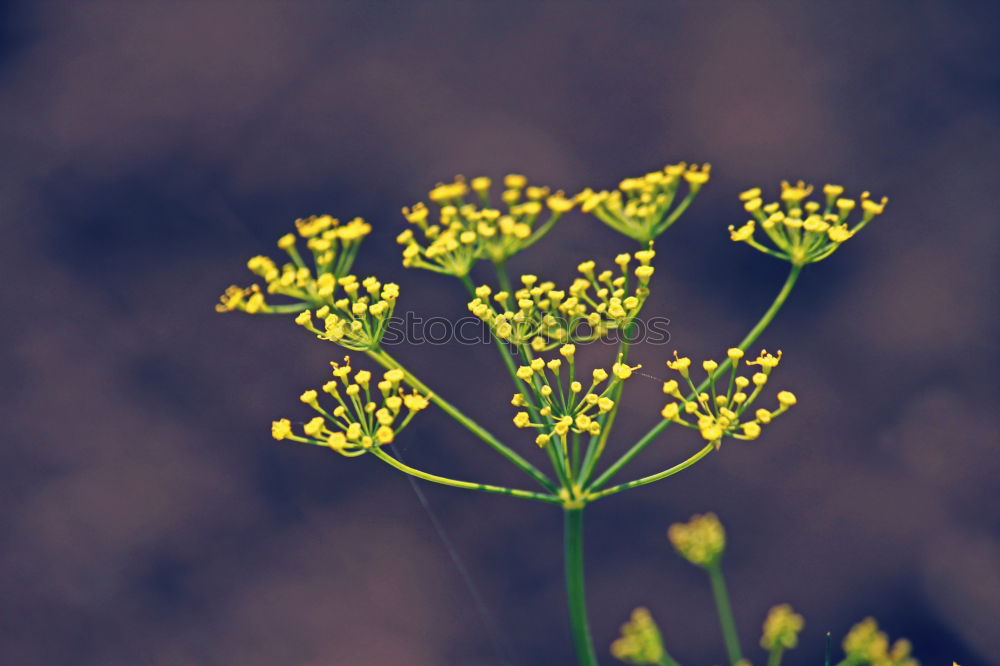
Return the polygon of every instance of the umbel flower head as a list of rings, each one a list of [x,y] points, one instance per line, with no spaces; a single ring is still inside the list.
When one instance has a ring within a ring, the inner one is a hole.
[[[627,663],[644,666],[656,666],[660,665],[665,654],[660,631],[647,608],[641,607],[634,609],[628,622],[621,626],[621,636],[612,643],[611,648],[612,656]]]
[[[674,223],[690,204],[701,188],[709,179],[710,165],[706,164],[701,167],[680,162],[637,178],[628,178],[620,182],[618,190],[594,192],[588,189],[578,195],[582,201],[581,211],[592,213],[610,227],[627,236],[643,243],[653,240]],[[687,184],[687,194],[674,206],[682,180]]]
[[[760,644],[765,650],[784,649],[791,649],[797,646],[798,636],[804,626],[804,618],[795,612],[789,604],[781,604],[773,607],[769,610],[763,625],[763,631]]]
[[[543,422],[533,422],[528,411],[519,411],[513,419],[515,426],[522,428],[532,427],[540,432],[535,441],[541,447],[547,446],[554,437],[565,444],[568,433],[598,435],[602,429],[596,416],[609,412],[615,404],[612,397],[618,384],[630,377],[639,366],[628,366],[620,361],[613,365],[610,373],[600,368],[593,370],[587,385],[576,378],[575,345],[567,344],[559,349],[560,356],[547,361],[540,358],[533,359],[529,365],[521,366],[515,373],[529,388],[530,396],[520,393],[514,395],[510,403],[516,407],[528,407],[541,418]]]
[[[703,568],[713,566],[718,562],[724,551],[726,542],[724,529],[714,512],[692,516],[688,523],[675,523],[668,528],[668,537],[671,543],[680,555],[689,562]]]
[[[732,348],[726,353],[732,362],[724,392],[716,386],[720,378],[719,365],[715,360],[704,360],[702,366],[708,377],[708,390],[699,392],[690,377],[691,358],[675,356],[675,361],[667,361],[667,366],[680,374],[694,396],[690,399],[682,394],[677,380],[670,380],[664,383],[662,391],[679,401],[666,404],[662,411],[663,418],[698,430],[704,439],[715,444],[717,450],[721,445],[721,440],[726,436],[746,440],[756,439],[761,434],[761,426],[769,423],[797,402],[795,395],[788,391],[781,391],[776,395],[780,406],[773,411],[761,408],[754,411],[752,420],[743,418],[750,406],[755,402],[781,358],[781,351],[774,356],[763,349],[757,359],[747,362],[747,366],[756,365],[760,368],[749,378],[737,374],[737,364],[744,354],[740,348]]]
[[[888,200],[885,196],[879,201],[872,200],[868,191],[863,192],[859,198],[861,215],[852,223],[849,219],[859,200],[843,197],[843,186],[827,184],[823,188],[825,203],[807,199],[813,193],[813,186],[800,181],[794,185],[782,180],[780,202],[763,203],[761,188],[753,188],[740,194],[745,210],[754,217],[740,228],[729,227],[732,240],[745,242],[761,252],[786,260],[797,265],[817,262],[829,256],[839,248],[841,244],[855,235],[876,216],[882,214]],[[758,225],[770,240],[771,246],[759,242],[755,237]]]
[[[528,344],[536,351],[544,351],[569,342],[585,342],[599,339],[613,329],[624,329],[638,314],[649,294],[649,285],[654,269],[650,264],[655,254],[652,249],[620,254],[614,259],[619,271],[605,270],[596,273],[594,260],[583,262],[577,267],[581,275],[566,289],[556,289],[553,282],[539,282],[536,275],[523,275],[521,279],[523,286],[512,294],[504,291],[493,294],[490,287],[484,285],[476,288],[476,297],[468,305],[471,312],[488,324],[497,337],[517,345]],[[638,265],[629,270],[633,257]]]
[[[328,215],[297,219],[295,223],[299,236],[289,233],[279,238],[277,246],[286,252],[290,260],[280,265],[268,256],[255,256],[248,261],[247,267],[265,282],[265,290],[258,283],[245,288],[231,285],[222,296],[215,309],[221,312],[238,310],[250,313],[288,313],[332,303],[334,284],[350,270],[361,242],[371,232],[371,226],[359,217],[344,223]],[[285,296],[292,302],[277,304],[269,304],[264,293]],[[299,238],[303,239],[310,258],[308,264],[297,246]]]
[[[377,348],[389,324],[400,291],[396,283],[382,283],[372,276],[359,283],[354,275],[348,275],[338,279],[329,276],[330,293],[327,297],[331,302],[315,311],[303,311],[294,320],[321,339],[332,341],[352,350],[364,351]],[[315,326],[314,315],[322,322],[320,329]]]
[[[319,391],[307,389],[299,399],[320,414],[304,424],[301,435],[294,432],[289,418],[272,422],[272,436],[277,440],[290,440],[328,447],[348,457],[360,455],[375,447],[390,444],[416,413],[428,405],[427,397],[417,392],[405,393],[401,386],[404,376],[402,370],[392,369],[384,373],[382,380],[372,387],[372,374],[366,370],[360,370],[352,374],[349,357],[345,357],[344,364],[332,363],[334,379],[323,385],[322,392],[328,394],[336,404],[331,411],[319,405]]]
[[[876,619],[869,617],[854,626],[844,638],[843,645],[847,663],[853,665],[890,666],[919,666],[918,662],[910,655],[911,645],[907,639],[899,639],[890,645],[887,634],[879,629]]]
[[[475,261],[483,259],[499,262],[532,245],[548,231],[562,215],[572,209],[576,202],[561,192],[551,193],[548,187],[529,186],[524,175],[510,174],[503,179],[502,207],[495,207],[491,201],[491,179],[479,176],[468,183],[459,175],[452,183],[440,183],[428,194],[429,198],[438,208],[436,219],[431,219],[430,209],[422,202],[403,210],[404,217],[423,235],[423,245],[412,228],[400,233],[396,240],[404,246],[403,265],[461,277],[467,275]]]

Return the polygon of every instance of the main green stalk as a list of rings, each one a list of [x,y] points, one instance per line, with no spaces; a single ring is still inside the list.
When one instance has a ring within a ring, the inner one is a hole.
[[[716,605],[724,641],[730,663],[734,666],[742,660],[740,644],[727,589],[720,564],[716,562],[706,569],[709,576],[713,595]]]
[[[564,510],[564,532],[565,574],[567,599],[573,642],[576,650],[579,666],[597,666],[597,660],[590,632],[587,616],[584,579],[583,546],[583,507]]]

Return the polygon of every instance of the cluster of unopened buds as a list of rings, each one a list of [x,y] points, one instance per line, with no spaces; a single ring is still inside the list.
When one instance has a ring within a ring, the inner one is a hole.
[[[777,395],[779,406],[775,410],[757,409],[752,420],[743,419],[745,414],[758,397],[768,380],[770,373],[779,363],[781,356],[780,350],[775,356],[763,350],[755,360],[746,362],[748,366],[757,365],[760,369],[749,378],[737,374],[737,365],[744,355],[743,349],[732,348],[727,351],[728,371],[714,360],[706,360],[701,365],[707,375],[704,386],[696,387],[690,376],[691,358],[675,356],[675,360],[666,362],[669,368],[679,373],[691,391],[686,397],[677,380],[669,380],[663,384],[663,392],[679,401],[666,404],[662,411],[663,418],[687,427],[697,429],[705,440],[713,443],[718,450],[724,436],[747,440],[756,439],[761,433],[761,426],[769,423],[797,402],[795,395],[789,391],[780,391]],[[723,387],[717,387],[718,381],[729,375]]]
[[[867,190],[860,195],[861,216],[852,226],[847,220],[858,204],[858,200],[842,197],[844,187],[828,184],[823,187],[824,203],[806,199],[813,193],[813,187],[801,181],[793,185],[784,180],[781,184],[780,202],[763,203],[761,188],[753,188],[740,194],[740,198],[744,203],[744,209],[754,217],[737,229],[732,224],[729,228],[732,240],[745,242],[761,252],[789,261],[797,265],[817,262],[828,257],[884,210],[888,198],[875,201]],[[774,246],[768,247],[755,239],[755,232],[759,225]]]
[[[278,440],[289,440],[327,447],[347,457],[360,455],[375,447],[391,444],[397,434],[405,428],[415,413],[427,407],[428,399],[416,391],[406,393],[400,385],[404,378],[404,373],[397,369],[387,370],[374,387],[372,373],[366,370],[352,371],[349,358],[345,357],[343,364],[331,362],[334,379],[323,384],[321,391],[331,397],[336,404],[332,409],[323,408],[319,403],[320,392],[308,389],[300,397],[301,401],[320,414],[306,422],[301,429],[301,435],[295,433],[290,420],[286,418],[272,422],[272,436]]]
[[[490,326],[491,331],[499,338],[516,345],[529,344],[534,351],[544,351],[569,342],[586,342],[600,339],[615,329],[624,329],[638,314],[649,294],[649,283],[654,271],[651,261],[656,255],[652,249],[638,251],[633,254],[623,253],[615,257],[618,273],[608,269],[597,272],[595,260],[579,263],[578,270],[583,276],[576,278],[566,289],[556,289],[555,283],[550,281],[539,282],[536,275],[522,275],[523,287],[511,293],[507,291],[493,292],[489,285],[481,285],[475,289],[475,297],[468,305],[470,311]],[[633,257],[638,262],[634,270],[629,270]]]

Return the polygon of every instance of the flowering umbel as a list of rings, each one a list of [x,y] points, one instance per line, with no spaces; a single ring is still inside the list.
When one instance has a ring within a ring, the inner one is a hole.
[[[427,407],[428,401],[425,396],[415,391],[406,394],[401,386],[405,374],[399,369],[388,370],[372,389],[372,374],[366,370],[360,370],[351,375],[350,357],[345,357],[343,364],[331,362],[333,379],[323,385],[322,392],[328,394],[337,404],[331,411],[319,405],[319,392],[307,389],[299,399],[320,413],[302,426],[302,435],[296,434],[289,419],[281,419],[272,423],[272,436],[276,439],[309,443],[330,448],[345,456],[351,457],[363,454],[374,447],[390,444],[398,433],[409,423],[415,413]]]
[[[227,288],[216,307],[217,311],[224,312],[238,310],[250,313],[281,313],[298,312],[309,308],[332,304],[333,292],[338,280],[348,274],[361,242],[371,231],[371,226],[359,217],[345,223],[328,215],[297,219],[295,223],[299,237],[290,233],[281,237],[277,244],[290,258],[283,265],[266,256],[255,256],[248,261],[247,267],[265,282],[265,290],[258,283],[245,288],[234,285]],[[291,302],[271,304],[266,301],[265,293],[287,297]],[[307,263],[298,247],[299,238],[304,240],[310,259]]]
[[[769,423],[797,402],[795,395],[788,391],[780,391],[777,395],[779,406],[776,410],[757,409],[749,420],[743,418],[751,405],[755,402],[781,358],[780,350],[775,356],[763,350],[755,361],[747,361],[747,365],[757,365],[760,369],[749,378],[737,374],[737,364],[744,354],[740,348],[732,348],[726,352],[731,362],[726,385],[721,389],[716,386],[722,374],[719,363],[713,360],[703,361],[702,366],[707,375],[708,390],[697,390],[690,376],[691,358],[675,356],[675,360],[666,362],[669,368],[678,372],[691,390],[690,396],[684,396],[677,381],[672,379],[664,383],[663,392],[678,400],[667,404],[662,411],[662,416],[666,419],[699,431],[703,438],[719,448],[724,436],[747,440],[757,439],[761,432],[761,426]]]
[[[706,164],[701,167],[681,162],[636,178],[628,178],[620,182],[618,190],[594,192],[588,189],[578,195],[582,201],[581,211],[594,215],[613,229],[642,243],[653,240],[671,226],[688,207],[702,187],[709,179],[710,165]],[[687,192],[683,199],[674,206],[682,180],[687,184]]]
[[[567,289],[556,289],[554,282],[540,282],[536,275],[523,275],[521,279],[523,286],[512,294],[506,291],[493,292],[488,285],[476,288],[475,297],[468,305],[471,312],[488,324],[497,337],[516,345],[529,344],[534,351],[544,351],[569,342],[584,342],[600,339],[613,329],[624,329],[638,314],[649,294],[649,283],[655,268],[650,265],[655,254],[651,249],[616,255],[617,274],[611,270],[595,271],[595,261],[585,261],[577,267],[581,274]],[[630,264],[634,257],[638,265],[630,271]]]
[[[548,187],[529,186],[524,175],[510,173],[503,180],[502,207],[494,207],[491,201],[491,179],[477,176],[469,184],[460,176],[450,183],[440,183],[427,195],[438,207],[437,219],[432,219],[430,209],[422,202],[402,210],[406,219],[422,233],[426,245],[420,243],[412,228],[400,233],[396,240],[403,246],[403,265],[461,277],[467,275],[476,261],[482,259],[500,262],[532,245],[548,231],[562,215],[575,207],[575,199],[567,198],[561,191],[553,194]],[[474,199],[468,200],[470,189]]]
[[[612,398],[618,385],[641,366],[629,366],[620,360],[612,366],[611,372],[600,368],[593,370],[588,386],[576,378],[575,345],[567,344],[560,348],[561,358],[554,358],[547,361],[538,357],[516,371],[516,376],[529,387],[530,398],[523,393],[514,394],[511,404],[517,407],[526,407],[539,417],[539,421],[533,421],[528,411],[519,411],[513,419],[515,426],[522,428],[534,427],[540,433],[535,440],[538,445],[544,447],[554,438],[565,446],[568,433],[598,435],[602,430],[596,415],[608,413],[616,404]]]
[[[277,243],[288,259],[256,256],[247,265],[260,280],[247,287],[229,286],[216,307],[220,311],[287,314],[314,336],[362,353],[385,370],[380,379],[346,361],[332,364],[334,379],[299,396],[317,415],[296,424],[286,417],[272,422],[272,437],[330,448],[348,458],[365,454],[424,482],[543,502],[563,508],[567,600],[573,639],[581,664],[597,664],[588,624],[584,592],[583,519],[585,507],[599,499],[660,481],[688,469],[717,450],[724,438],[756,439],[764,426],[797,402],[792,392],[779,391],[776,409],[752,409],[782,355],[764,352],[746,365],[758,367],[742,375],[737,371],[745,353],[781,309],[805,264],[824,259],[885,209],[865,192],[858,201],[842,198],[843,187],[825,186],[826,203],[810,201],[811,186],[782,184],[781,202],[764,204],[759,188],[741,195],[753,219],[741,228],[730,227],[732,238],[791,262],[788,277],[769,308],[725,360],[701,362],[706,378],[697,385],[691,378],[691,359],[677,355],[667,365],[682,377],[663,384],[670,399],[659,422],[609,463],[602,455],[613,450],[610,434],[622,410],[624,382],[640,367],[627,364],[638,315],[649,299],[654,257],[652,242],[681,216],[710,177],[710,166],[677,163],[637,178],[627,178],[611,191],[586,190],[575,196],[528,184],[524,175],[508,174],[498,188],[486,177],[440,183],[429,194],[429,201],[402,209],[409,226],[396,239],[403,247],[403,265],[457,277],[469,293],[469,309],[489,326],[513,385],[514,425],[531,433],[528,440],[508,445],[414,375],[382,345],[401,291],[397,284],[351,273],[358,247],[372,228],[359,217],[345,223],[326,215],[296,220],[297,233],[284,235]],[[531,480],[530,489],[447,477],[409,465],[389,446],[430,402]],[[639,251],[615,255],[616,270],[583,260],[572,283],[560,286],[529,273],[511,286],[506,260],[533,245],[579,203],[583,211],[639,243]],[[708,513],[669,527],[668,536],[675,549],[709,576],[730,665],[745,665],[722,573],[726,534],[716,515]],[[615,477],[674,422],[696,430],[707,443],[679,462],[630,480]],[[612,648],[614,656],[634,664],[678,666],[663,647],[661,636],[648,611],[637,608]],[[891,645],[873,623],[855,626],[845,643],[849,665],[915,666],[904,640]],[[779,666],[781,651],[794,646],[803,621],[786,605],[770,611],[760,643],[772,651],[768,664]],[[624,333],[602,369],[578,371],[576,344],[604,338],[615,329]],[[521,454],[532,438],[551,467],[547,468]],[[495,273],[495,285],[472,282],[472,268]],[[761,242],[753,236],[759,227],[768,237]],[[860,220],[848,220],[854,208],[860,209]]]
[[[352,274],[331,282],[330,298],[332,305],[325,305],[315,311],[304,311],[297,316],[295,321],[322,339],[332,341],[352,350],[364,351],[377,348],[388,327],[399,292],[399,286],[394,283],[383,284],[374,277],[369,277],[359,283]],[[315,327],[314,316],[322,322],[322,328]],[[339,286],[339,295],[334,291]]]
[[[782,180],[780,202],[763,203],[761,188],[753,188],[740,194],[744,209],[754,217],[738,229],[731,225],[729,229],[732,240],[745,242],[763,253],[783,259],[797,265],[817,262],[829,256],[839,248],[841,244],[854,236],[876,216],[882,214],[888,200],[885,196],[879,201],[874,201],[866,190],[860,197],[861,216],[854,223],[848,222],[853,210],[858,207],[858,200],[842,197],[844,190],[843,186],[827,184],[823,187],[824,203],[806,199],[813,193],[813,186],[800,181],[794,185]],[[755,234],[758,224],[774,247],[769,247],[755,239]]]

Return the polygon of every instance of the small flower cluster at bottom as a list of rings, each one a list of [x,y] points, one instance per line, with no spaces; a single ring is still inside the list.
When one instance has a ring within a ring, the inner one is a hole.
[[[350,357],[345,357],[343,365],[331,362],[335,379],[325,383],[321,390],[333,397],[338,404],[330,412],[319,405],[319,393],[315,390],[306,390],[299,399],[321,414],[303,424],[302,435],[294,434],[289,418],[272,422],[272,436],[278,440],[290,440],[328,447],[346,456],[361,455],[371,448],[391,443],[396,435],[409,423],[415,413],[427,407],[428,398],[418,392],[406,393],[400,385],[405,375],[400,369],[391,369],[385,372],[382,380],[377,382],[376,387],[381,397],[381,407],[374,399],[371,385],[373,376],[368,370],[359,370],[351,377]]]
[[[657,666],[661,663],[665,653],[660,632],[648,609],[641,607],[634,609],[628,622],[621,626],[621,636],[611,644],[611,653],[615,658],[631,664]]]
[[[721,557],[725,549],[726,540],[724,527],[713,512],[700,515],[695,515],[686,523],[676,523],[671,525],[668,530],[668,537],[671,543],[680,555],[689,562],[703,568],[713,566]]]
[[[852,665],[891,666],[918,666],[918,662],[910,655],[911,645],[907,639],[898,639],[891,645],[887,634],[879,629],[877,622],[874,618],[869,617],[854,626],[844,638],[843,647],[846,657],[845,662]]]

